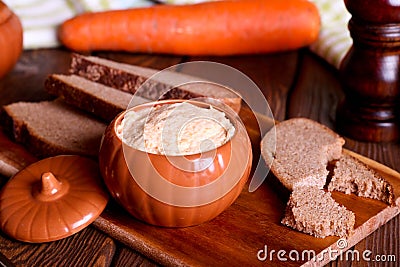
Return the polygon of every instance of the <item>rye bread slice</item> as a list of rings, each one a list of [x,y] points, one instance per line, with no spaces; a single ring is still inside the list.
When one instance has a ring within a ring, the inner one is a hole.
[[[334,166],[332,179],[328,185],[328,191],[339,191],[348,194],[354,193],[358,196],[370,198],[382,201],[390,205],[394,205],[395,201],[394,193],[392,185],[388,182],[375,171],[365,164],[353,156],[347,154],[343,154],[340,159],[336,162]]]
[[[59,100],[53,101],[31,102],[19,102],[3,106],[2,115],[2,122],[8,132],[15,141],[24,145],[31,153],[40,158],[52,156],[60,154],[76,154],[86,156],[97,157],[103,133],[107,125],[99,121],[91,116],[72,107]]]
[[[334,160],[339,159],[342,153],[342,147],[344,144],[344,139],[327,127],[319,123],[309,119],[303,118],[294,118],[276,124],[263,138],[261,142],[261,153],[265,161],[273,173],[285,187],[291,191],[297,186],[315,186],[321,189],[324,188],[329,172],[327,169],[328,163]]]
[[[171,71],[164,71],[162,75],[158,75],[146,84],[145,88],[138,90],[149,78],[159,72],[158,70],[121,63],[106,59],[92,56],[85,56],[78,54],[73,54],[70,69],[70,73],[80,76],[92,81],[97,82],[124,91],[132,93],[137,93],[142,97],[152,100],[171,99],[190,99],[200,97],[208,97],[217,99],[228,105],[238,113],[241,106],[241,98],[239,94],[223,86],[215,84],[203,79]],[[202,83],[199,84],[187,84],[194,81]],[[177,88],[175,84],[180,84]]]
[[[135,104],[140,104],[150,101],[148,100],[137,96],[133,97],[131,93],[121,91],[86,79],[76,75],[71,75],[53,74],[48,76],[45,82],[45,88],[47,92],[53,95],[58,96],[67,103],[91,113],[103,119],[108,122],[121,112],[125,110],[132,101],[135,101]]]
[[[343,206],[339,205],[331,196],[330,192],[326,192],[322,189],[315,187],[303,186],[305,187],[296,187],[293,191],[290,197],[281,223],[294,229],[314,236],[319,238],[323,238],[327,236],[349,237],[354,231],[355,217],[354,213],[348,210]]]

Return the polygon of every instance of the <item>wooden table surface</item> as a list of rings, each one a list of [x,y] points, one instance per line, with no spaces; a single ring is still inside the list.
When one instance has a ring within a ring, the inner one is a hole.
[[[295,51],[265,55],[226,57],[183,57],[118,53],[96,53],[95,55],[137,65],[160,69],[183,62],[202,60],[224,63],[239,70],[250,77],[265,94],[276,120],[283,120],[294,117],[307,117],[320,122],[334,129],[336,107],[343,97],[336,70],[305,49]],[[68,238],[54,242],[42,244],[29,244],[13,241],[0,232],[0,252],[6,256],[11,263],[20,266],[154,266],[158,263],[144,257],[93,227],[90,226],[84,230]],[[49,73],[67,73],[70,61],[70,52],[62,49],[25,51],[12,72],[0,80],[0,106],[18,101],[37,101],[51,98],[43,89],[44,80]],[[361,252],[370,250],[372,256],[391,258],[392,262],[370,262],[368,266],[400,266],[400,217],[397,216],[352,248]],[[396,143],[370,143],[360,142],[346,138],[345,147],[384,164],[400,172],[400,145]],[[328,266],[366,266],[368,262],[336,260]],[[8,177],[0,177],[0,185],[7,181]],[[7,260],[0,256],[0,262]],[[394,263],[392,254],[397,259]],[[226,262],[227,267],[231,264]]]

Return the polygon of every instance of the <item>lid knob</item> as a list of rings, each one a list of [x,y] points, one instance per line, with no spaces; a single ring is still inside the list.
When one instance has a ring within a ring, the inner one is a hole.
[[[42,183],[41,194],[46,195],[48,196],[53,195],[60,191],[62,187],[62,183],[59,181],[57,179],[51,172],[46,172],[42,174],[42,180],[41,178]]]
[[[34,196],[37,200],[44,201],[52,201],[61,197],[67,193],[69,188],[68,183],[62,182],[57,179],[52,172],[46,172],[41,175],[41,182],[39,188],[38,188],[33,192]]]

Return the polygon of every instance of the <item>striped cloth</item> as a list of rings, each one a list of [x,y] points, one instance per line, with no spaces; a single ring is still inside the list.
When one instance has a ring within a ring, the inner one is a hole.
[[[347,27],[348,22],[351,17],[344,4],[344,0],[311,0],[318,7],[321,18],[321,30],[317,41],[309,47],[311,50],[326,60],[330,64],[338,69],[342,60],[353,43]]]
[[[56,34],[57,26],[67,19],[83,12],[92,11],[101,11],[113,9],[122,9],[135,7],[148,6],[155,3],[149,0],[3,0],[21,19],[24,31],[24,49],[31,49],[56,47],[60,45],[57,39]],[[315,3],[320,12],[322,25],[320,34],[318,40],[310,46],[311,50],[318,55],[323,58],[330,64],[338,68],[342,59],[350,47],[352,42],[347,26],[350,16],[344,5],[344,0],[309,0]],[[180,4],[204,2],[209,0],[164,0],[158,2],[163,2],[169,4]]]

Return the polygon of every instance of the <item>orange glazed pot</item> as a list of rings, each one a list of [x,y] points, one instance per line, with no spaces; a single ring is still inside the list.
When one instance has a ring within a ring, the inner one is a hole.
[[[23,32],[21,23],[17,15],[12,12],[1,0],[0,3],[0,79],[11,70],[14,66],[19,58],[22,51],[23,39]]]
[[[213,105],[214,108],[224,112],[235,128],[235,133],[228,142],[211,151],[185,156],[170,156],[149,153],[135,149],[125,144],[120,137],[124,112],[117,116],[107,128],[103,137],[99,155],[99,166],[106,185],[113,198],[119,203],[132,215],[136,218],[153,225],[171,227],[181,227],[197,225],[210,220],[214,218],[230,206],[237,199],[250,175],[252,156],[251,143],[244,126],[237,114],[230,110],[224,110]],[[165,100],[139,105],[131,109],[136,111],[156,105],[161,105],[177,103],[186,100]],[[192,104],[203,107],[211,106],[203,102],[188,101]]]

